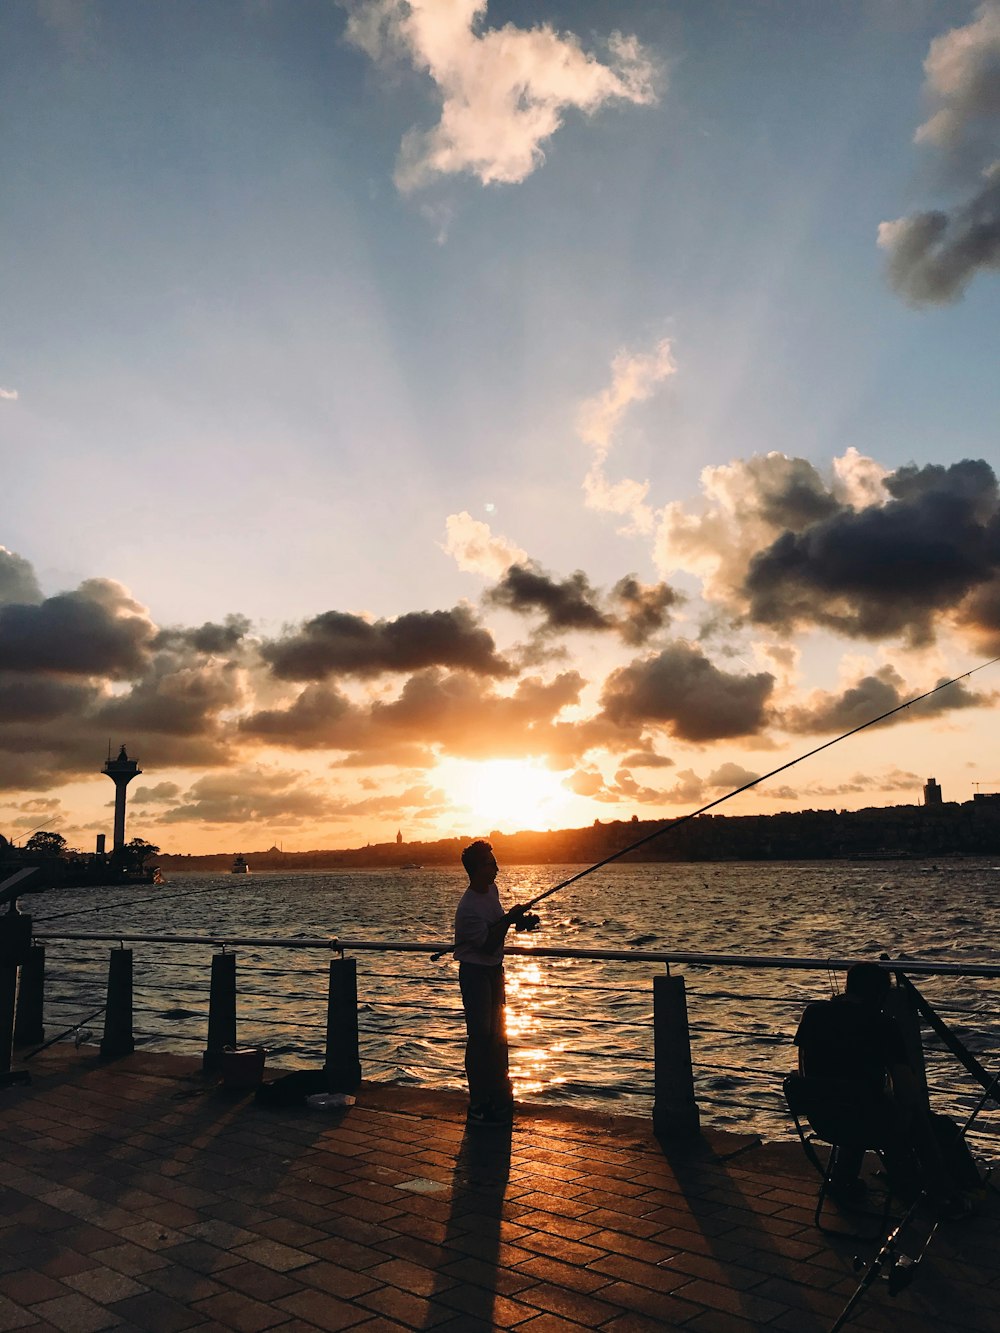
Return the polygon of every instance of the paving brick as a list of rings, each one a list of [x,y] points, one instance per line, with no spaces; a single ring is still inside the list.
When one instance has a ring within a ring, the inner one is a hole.
[[[41,1302],[69,1295],[70,1291],[66,1285],[47,1276],[30,1270],[21,1270],[0,1277],[0,1294],[17,1304],[24,1306],[31,1306]]]
[[[204,1322],[202,1316],[189,1310],[185,1305],[157,1292],[148,1292],[128,1298],[110,1305],[109,1310],[133,1327],[155,1333],[178,1333]]]
[[[259,1333],[287,1321],[287,1313],[234,1291],[225,1291],[192,1303],[191,1308],[210,1319],[240,1333]]]
[[[10,1330],[20,1329],[29,1326],[38,1325],[37,1317],[31,1312],[4,1297],[0,1297],[0,1333],[6,1333]]]
[[[584,1294],[590,1293],[607,1284],[611,1280],[608,1276],[591,1268],[584,1268],[563,1263],[555,1259],[540,1256],[527,1261],[519,1266],[517,1271],[519,1275],[526,1275],[538,1281],[550,1283]]]
[[[761,1324],[765,1323],[781,1314],[788,1307],[786,1302],[781,1302],[759,1295],[754,1291],[739,1291],[702,1279],[696,1279],[687,1285],[678,1289],[676,1294],[687,1301],[741,1316]]]
[[[92,1269],[69,1275],[64,1279],[66,1284],[96,1302],[106,1305],[123,1298],[139,1294],[146,1291],[148,1287],[109,1267],[99,1266]]]
[[[314,1261],[315,1255],[302,1250],[287,1246],[275,1241],[260,1239],[236,1248],[229,1257],[238,1257],[254,1262],[281,1272],[293,1271]]]
[[[357,1305],[413,1328],[426,1329],[443,1324],[452,1318],[454,1312],[449,1308],[436,1302],[393,1287],[381,1287],[357,1298]],[[482,1301],[486,1304],[485,1293]]]
[[[680,1327],[698,1311],[698,1306],[667,1293],[655,1291],[626,1282],[616,1282],[603,1289],[602,1296],[605,1300],[623,1308],[627,1315],[644,1317],[668,1328]],[[620,1318],[607,1321],[604,1327],[624,1327]]]
[[[326,1293],[313,1290],[303,1290],[278,1300],[276,1304],[280,1308],[303,1319],[321,1329],[334,1333],[338,1330],[351,1327],[365,1320],[367,1316],[363,1309],[343,1302]]]
[[[32,1307],[32,1315],[66,1333],[94,1333],[117,1324],[118,1320],[113,1313],[79,1294],[73,1294],[46,1301]]]
[[[497,1328],[510,1328],[515,1327],[537,1314],[537,1309],[522,1302],[536,1288],[530,1288],[520,1294],[517,1300],[506,1297],[474,1285],[460,1284],[441,1293],[436,1299],[440,1305],[450,1307],[473,1319],[488,1319]]]

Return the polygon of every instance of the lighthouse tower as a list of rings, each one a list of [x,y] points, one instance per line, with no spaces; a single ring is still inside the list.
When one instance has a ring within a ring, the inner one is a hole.
[[[124,743],[116,759],[111,759],[110,752],[102,772],[111,778],[116,788],[113,850],[116,855],[121,853],[125,845],[125,822],[126,790],[128,783],[142,772],[135,759],[129,759]]]

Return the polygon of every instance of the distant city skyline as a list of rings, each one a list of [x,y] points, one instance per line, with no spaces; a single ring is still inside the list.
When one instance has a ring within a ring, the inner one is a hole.
[[[5,323],[0,333],[0,440],[6,471],[0,546],[0,832],[17,839],[42,823],[86,851],[114,821],[103,756],[125,743],[144,771],[129,789],[129,832],[177,851],[358,846],[402,827],[406,840],[680,815],[1000,652],[997,321],[1000,246],[1000,0],[853,0],[834,6],[507,0],[300,0],[295,4],[36,0],[0,11]],[[727,814],[917,802],[931,773],[951,801],[1000,784],[999,665],[726,804]]]

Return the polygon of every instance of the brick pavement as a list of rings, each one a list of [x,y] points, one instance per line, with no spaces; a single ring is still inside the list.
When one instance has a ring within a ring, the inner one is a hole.
[[[192,1059],[140,1053],[110,1064],[67,1045],[53,1048],[32,1061],[33,1086],[0,1090],[0,1118],[6,1158],[0,1178],[0,1329],[56,1329],[82,1333],[110,1328],[153,1330],[291,1330],[498,1329],[552,1333],[584,1327],[623,1333],[669,1328],[718,1333],[768,1329],[815,1333],[828,1329],[855,1287],[852,1242],[830,1241],[811,1226],[817,1184],[794,1143],[762,1146],[750,1137],[710,1135],[697,1147],[663,1147],[643,1120],[523,1107],[512,1133],[465,1128],[461,1096],[364,1084],[357,1106],[345,1113],[266,1110],[204,1078]],[[1000,1200],[992,1198],[983,1217],[942,1227],[916,1283],[894,1300],[880,1283],[867,1295],[850,1329],[990,1333],[1000,1330]]]

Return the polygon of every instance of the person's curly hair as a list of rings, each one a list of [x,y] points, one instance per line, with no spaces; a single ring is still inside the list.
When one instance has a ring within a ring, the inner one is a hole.
[[[493,854],[493,849],[491,843],[484,839],[478,839],[473,842],[461,852],[461,861],[466,872],[471,878],[475,870],[479,868],[487,858]]]

